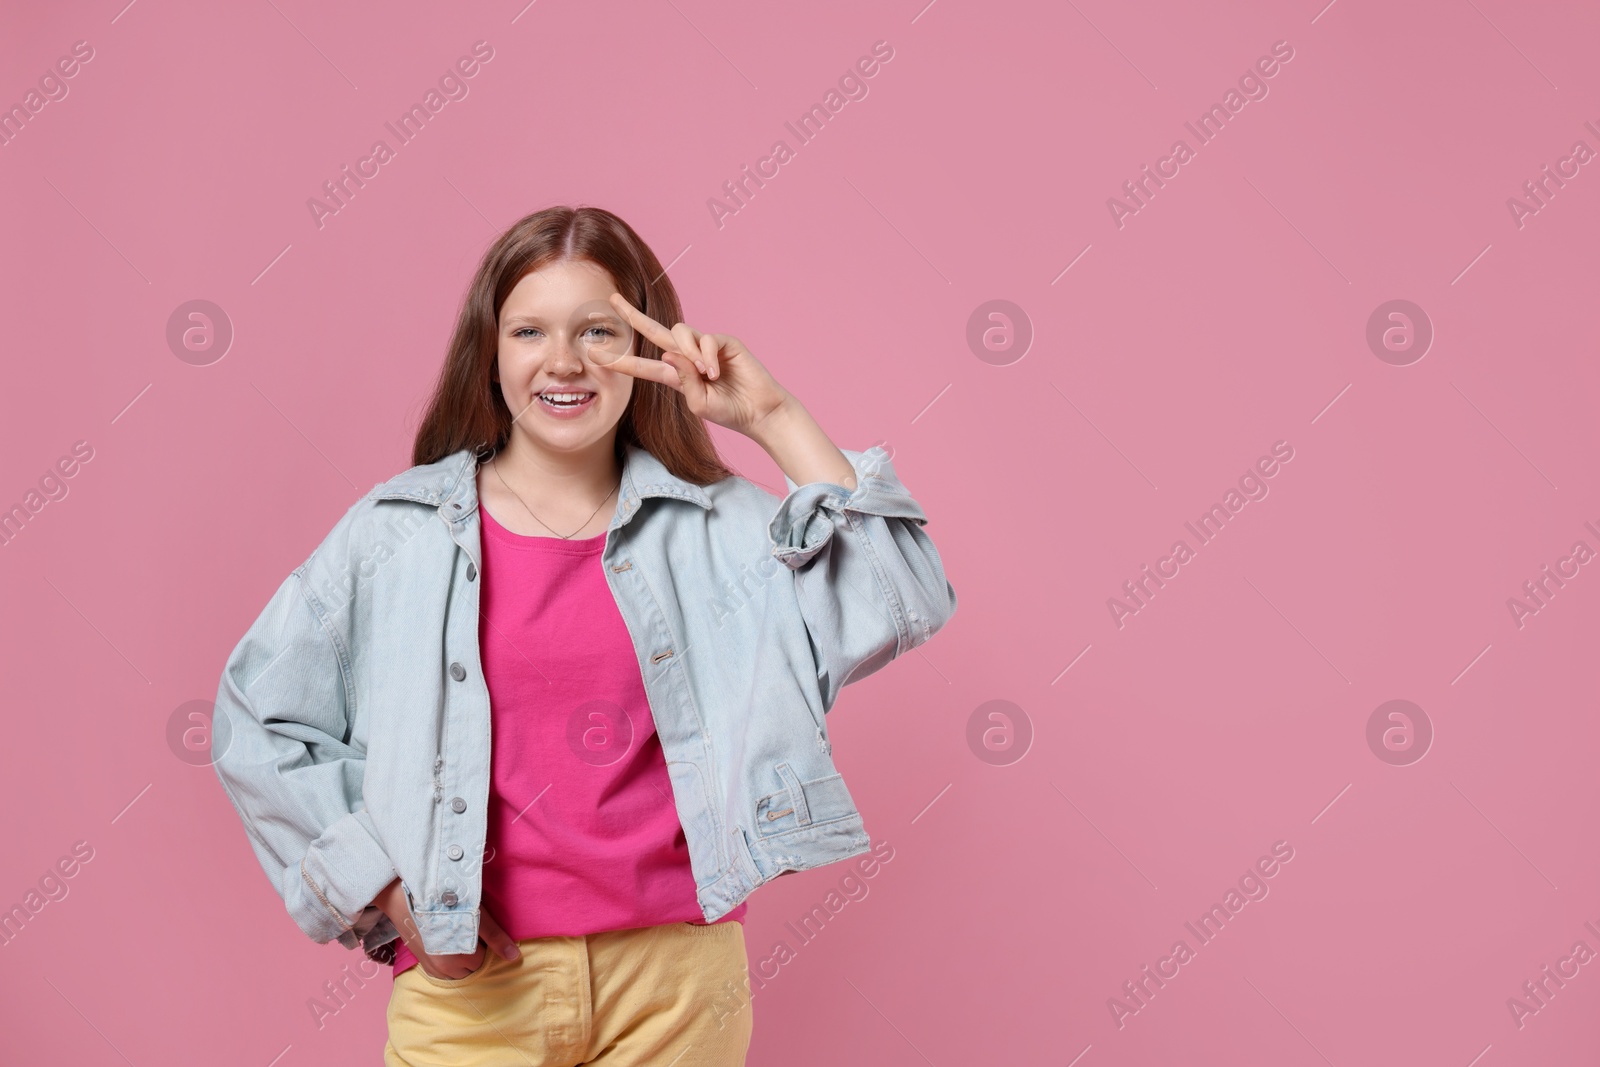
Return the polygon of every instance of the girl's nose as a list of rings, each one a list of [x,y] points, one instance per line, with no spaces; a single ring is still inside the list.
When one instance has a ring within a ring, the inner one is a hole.
[[[581,370],[583,366],[583,360],[570,339],[564,336],[558,336],[550,351],[551,369],[571,370]]]

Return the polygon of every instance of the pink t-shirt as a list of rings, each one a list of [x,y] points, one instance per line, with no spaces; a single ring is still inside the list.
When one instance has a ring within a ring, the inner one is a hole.
[[[481,506],[482,549],[480,647],[491,706],[491,779],[482,887],[484,906],[513,939],[580,935],[681,921],[703,923],[685,839],[632,641],[602,571],[605,534],[580,540],[518,535],[497,524]],[[415,956],[397,939],[394,974],[416,964]],[[742,902],[719,921],[742,920],[748,905]]]

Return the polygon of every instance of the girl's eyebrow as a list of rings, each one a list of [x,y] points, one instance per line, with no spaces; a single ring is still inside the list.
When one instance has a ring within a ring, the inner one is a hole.
[[[623,321],[620,316],[610,312],[595,311],[589,314],[585,321],[591,324],[598,323],[608,323],[619,324]],[[542,324],[543,320],[540,315],[529,313],[520,313],[506,317],[503,322],[506,326],[515,323],[527,323]]]

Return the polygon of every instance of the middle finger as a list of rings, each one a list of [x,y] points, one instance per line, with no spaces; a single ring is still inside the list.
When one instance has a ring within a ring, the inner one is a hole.
[[[660,323],[636,308],[621,293],[612,293],[610,299],[612,306],[622,313],[626,320],[650,341],[663,349],[673,347],[672,334]]]

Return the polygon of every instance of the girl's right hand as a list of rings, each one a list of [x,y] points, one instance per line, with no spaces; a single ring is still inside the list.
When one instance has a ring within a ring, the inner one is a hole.
[[[508,961],[520,958],[520,951],[515,941],[500,926],[485,907],[480,906],[479,943],[471,953],[430,955],[424,951],[422,940],[411,913],[399,878],[386,887],[372,903],[387,915],[400,933],[403,942],[416,958],[424,973],[439,979],[458,980],[467,977],[485,964],[486,947],[491,948]]]
[[[407,941],[408,946],[417,960],[417,966],[427,974],[435,978],[451,980],[458,980],[466,977],[480,968],[485,958],[485,945],[481,938],[475,952],[463,954],[430,955],[420,951],[420,946]]]

